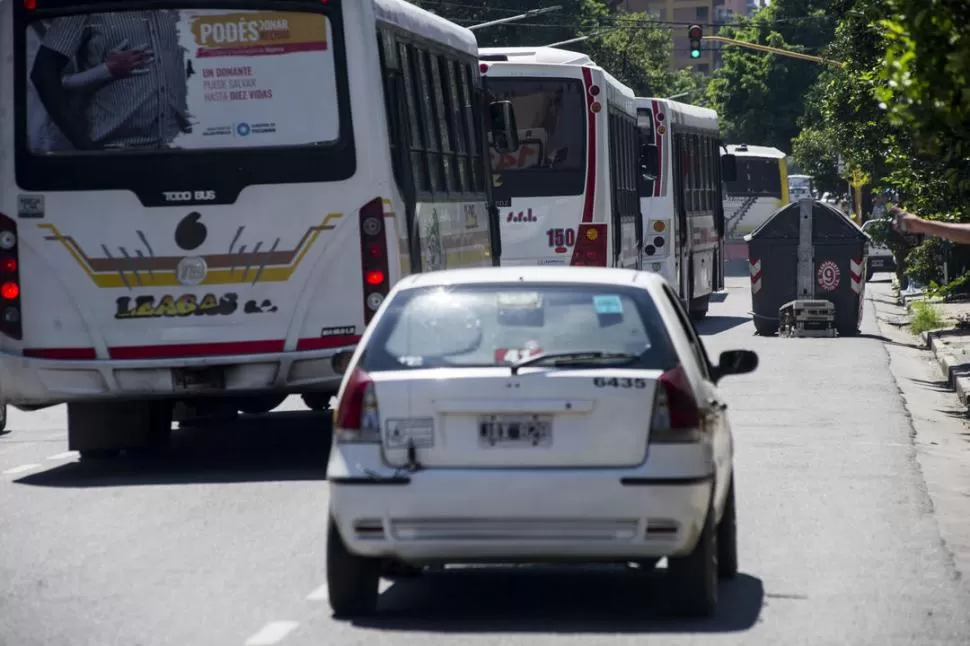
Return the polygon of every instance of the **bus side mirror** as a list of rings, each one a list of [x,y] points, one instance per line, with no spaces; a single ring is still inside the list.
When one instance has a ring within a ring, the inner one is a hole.
[[[658,174],[658,150],[656,144],[643,143],[640,149],[640,159],[641,175],[644,180],[655,180]]]
[[[737,162],[735,154],[725,154],[721,156],[722,176],[722,181],[727,182],[733,182],[737,181]]]
[[[513,107],[511,101],[497,101],[489,104],[492,145],[497,152],[504,153],[513,152],[519,148],[518,131]]]

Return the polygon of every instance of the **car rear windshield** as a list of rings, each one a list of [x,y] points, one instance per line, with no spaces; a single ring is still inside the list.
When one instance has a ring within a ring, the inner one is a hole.
[[[677,362],[660,315],[648,294],[640,289],[610,286],[549,284],[489,284],[481,285],[420,288],[400,292],[389,305],[367,344],[362,366],[367,372],[445,367],[478,367],[506,365],[543,353],[596,352],[629,354],[638,357],[630,367],[666,370]]]

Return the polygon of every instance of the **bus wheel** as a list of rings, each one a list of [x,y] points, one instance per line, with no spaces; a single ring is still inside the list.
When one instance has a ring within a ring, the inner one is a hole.
[[[250,397],[244,399],[240,399],[238,406],[241,411],[248,414],[263,414],[271,411],[283,403],[287,396],[286,394],[275,394],[269,395]]]
[[[328,409],[330,404],[330,400],[333,395],[331,392],[311,392],[302,394],[301,397],[305,405],[310,409],[316,411],[323,411]]]
[[[101,402],[77,402],[68,404],[68,442],[70,450],[77,450],[84,458],[103,459],[126,449],[157,451],[166,449],[171,435],[172,402],[150,400],[146,401]]]

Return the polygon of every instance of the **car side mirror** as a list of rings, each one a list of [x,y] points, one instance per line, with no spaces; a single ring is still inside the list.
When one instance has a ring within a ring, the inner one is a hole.
[[[759,364],[759,360],[758,356],[755,352],[748,350],[729,350],[721,353],[719,359],[716,369],[716,373],[719,378],[729,375],[736,375],[750,373],[756,370]]]
[[[343,375],[349,365],[350,361],[354,354],[354,350],[341,350],[332,356],[331,363],[332,368],[336,374]]]
[[[722,181],[727,182],[733,182],[737,181],[737,157],[733,154],[726,154],[721,156],[722,177]]]
[[[640,159],[641,175],[644,180],[655,180],[658,174],[658,150],[656,144],[642,143],[640,149]]]
[[[513,152],[519,148],[518,131],[513,107],[511,101],[495,101],[489,105],[492,145],[497,152],[504,153]]]

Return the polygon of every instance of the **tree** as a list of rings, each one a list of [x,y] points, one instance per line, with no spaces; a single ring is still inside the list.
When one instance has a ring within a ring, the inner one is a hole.
[[[887,51],[879,71],[885,83],[877,92],[881,105],[892,123],[910,132],[913,145],[923,164],[930,162],[944,183],[948,204],[938,206],[952,209],[951,214],[965,220],[970,217],[967,205],[970,198],[970,34],[966,31],[970,18],[970,3],[950,0],[888,0],[888,16],[879,23],[886,31]]]
[[[804,112],[806,94],[822,70],[819,64],[725,44],[722,53],[723,65],[714,75],[708,89],[708,98],[721,117],[723,134],[726,141],[772,146],[787,152],[792,151],[792,141],[799,133],[798,120]],[[831,0],[775,0],[772,4],[758,11],[750,20],[722,28],[720,35],[748,42],[815,54],[832,39],[833,21],[827,13]]]

